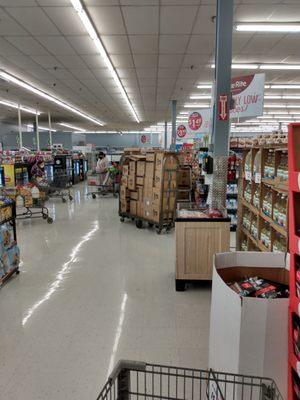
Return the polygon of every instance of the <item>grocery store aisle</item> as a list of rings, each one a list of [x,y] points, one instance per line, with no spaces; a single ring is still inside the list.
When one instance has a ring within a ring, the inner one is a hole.
[[[207,368],[210,294],[209,287],[192,287],[184,293],[176,293],[174,289],[174,233],[160,236],[150,229],[139,230],[131,223],[120,223],[117,213],[117,201],[108,197],[97,200],[86,199],[84,185],[78,185],[74,191],[75,197],[74,202],[66,204],[56,201],[50,204],[50,212],[56,217],[52,226],[41,220],[18,222],[18,237],[22,260],[21,273],[0,290],[0,397],[9,400],[21,399],[26,400],[69,400],[95,399],[114,364],[121,358],[200,368]]]

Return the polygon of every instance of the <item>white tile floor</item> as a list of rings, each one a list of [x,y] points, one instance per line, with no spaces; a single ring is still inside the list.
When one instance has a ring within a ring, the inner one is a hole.
[[[208,363],[208,349],[210,289],[207,285],[189,288],[186,292],[176,293],[174,289],[174,233],[159,236],[150,229],[139,230],[131,223],[120,223],[117,213],[117,200],[109,198],[94,200],[85,198],[83,185],[75,187],[75,201],[64,205],[57,200],[49,205],[55,221],[51,226],[42,220],[18,222],[18,239],[21,250],[23,264],[21,273],[0,290],[0,398],[8,400],[69,400],[95,399],[114,364],[122,358],[199,368],[206,368]]]

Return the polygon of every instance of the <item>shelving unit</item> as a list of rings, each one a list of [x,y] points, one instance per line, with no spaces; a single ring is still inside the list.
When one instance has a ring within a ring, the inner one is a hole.
[[[287,157],[287,146],[276,144],[254,147],[243,150],[241,173],[238,192],[238,213],[237,246],[237,250],[256,251],[281,251],[285,252],[287,248],[287,210],[288,190],[287,179],[283,178],[285,171],[283,166]]]
[[[228,159],[228,170],[227,185],[226,204],[227,212],[231,220],[230,229],[232,231],[236,231],[237,227],[238,200],[238,189],[239,167],[239,155],[231,149],[231,153]]]
[[[288,145],[289,157],[289,197],[290,201],[289,206],[289,241],[290,263],[290,298],[289,321],[289,359],[288,372],[289,380],[288,384],[289,396],[289,400],[294,400],[298,399],[294,387],[296,384],[300,389],[300,356],[295,353],[295,336],[294,334],[295,326],[300,326],[300,307],[299,288],[297,291],[297,273],[300,269],[300,160],[299,156],[300,142],[300,124],[289,124],[289,141]]]

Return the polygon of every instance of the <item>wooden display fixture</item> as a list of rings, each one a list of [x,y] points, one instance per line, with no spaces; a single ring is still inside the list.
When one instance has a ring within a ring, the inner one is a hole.
[[[243,150],[242,165],[239,183],[238,210],[237,249],[249,251],[286,251],[287,242],[287,211],[288,187],[287,180],[282,178],[283,165],[287,154],[287,148],[282,145],[270,145],[250,148]],[[284,214],[284,207],[287,209]]]

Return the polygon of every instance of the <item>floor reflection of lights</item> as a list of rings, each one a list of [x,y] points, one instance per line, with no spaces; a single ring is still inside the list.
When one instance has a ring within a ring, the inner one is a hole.
[[[91,238],[99,228],[98,221],[94,221],[92,229],[85,235],[82,238],[78,243],[72,250],[69,260],[64,263],[61,268],[56,275],[56,279],[52,283],[46,293],[35,303],[28,310],[25,316],[22,321],[23,327],[28,321],[37,309],[44,303],[57,291],[68,272],[72,264],[76,262],[78,254],[83,244],[90,240]]]

